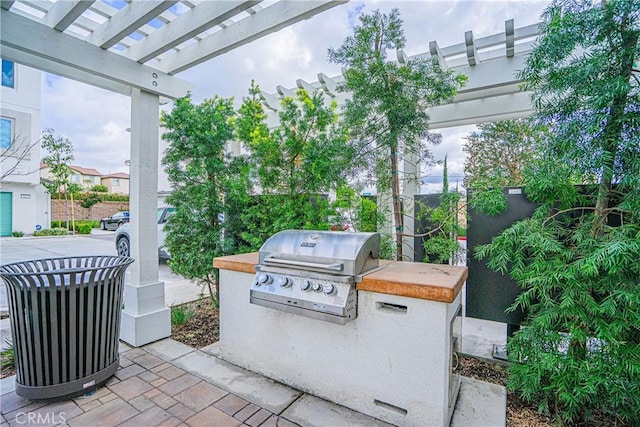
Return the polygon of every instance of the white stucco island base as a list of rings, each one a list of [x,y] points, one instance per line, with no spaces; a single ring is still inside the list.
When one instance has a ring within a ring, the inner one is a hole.
[[[254,278],[253,267],[257,260],[257,254],[217,258],[213,264],[220,268],[220,340],[215,349],[217,357],[314,395],[396,425],[407,426],[448,426],[460,384],[459,377],[451,367],[457,363],[453,347],[459,343],[459,310],[461,303],[460,289],[466,277],[466,267],[458,267],[402,262],[386,264],[382,269],[365,276],[358,286],[357,318],[344,325],[336,324],[249,304],[249,289]]]

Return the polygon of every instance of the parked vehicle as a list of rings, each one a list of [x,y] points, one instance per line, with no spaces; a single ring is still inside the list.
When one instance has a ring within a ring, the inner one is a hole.
[[[170,254],[164,243],[166,235],[164,230],[164,226],[170,216],[175,213],[175,208],[171,206],[165,206],[157,208],[157,221],[158,255],[160,260],[167,260],[171,258]],[[115,239],[114,239],[118,255],[123,256],[130,256],[130,224],[126,222],[116,230]]]
[[[129,211],[121,211],[123,212],[118,212],[111,216],[106,218],[102,218],[100,221],[100,229],[105,230],[115,230],[123,224],[129,222],[130,218]]]

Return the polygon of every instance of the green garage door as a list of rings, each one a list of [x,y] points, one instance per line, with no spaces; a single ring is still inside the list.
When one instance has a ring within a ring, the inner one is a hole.
[[[11,236],[12,232],[12,192],[0,192],[0,236]]]

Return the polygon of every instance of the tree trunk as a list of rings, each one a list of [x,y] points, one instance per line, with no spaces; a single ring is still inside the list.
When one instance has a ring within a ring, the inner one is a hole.
[[[395,136],[390,148],[391,174],[391,180],[392,198],[395,227],[396,253],[396,260],[401,261],[403,260],[403,250],[402,239],[404,228],[403,218],[400,197],[400,190],[398,170],[398,149],[397,136]]]
[[[623,120],[628,101],[628,91],[615,98],[604,130],[603,137],[605,145],[605,152],[601,155],[606,156],[598,189],[597,199],[595,209],[595,219],[592,230],[593,237],[602,234],[607,223],[608,207],[612,188],[613,176],[613,170],[617,155],[618,142],[621,137]],[[631,78],[633,68],[634,56],[634,47],[638,44],[639,35],[636,32],[625,40],[625,51],[629,53],[622,59],[621,70],[621,76],[628,80]]]

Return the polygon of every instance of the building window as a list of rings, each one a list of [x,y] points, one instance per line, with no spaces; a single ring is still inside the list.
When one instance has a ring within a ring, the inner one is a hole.
[[[76,184],[80,182],[80,176],[77,174],[75,174],[71,176],[71,182]]]
[[[11,148],[12,144],[13,136],[13,120],[8,118],[2,117],[0,120],[0,149],[7,149]]]
[[[120,180],[117,178],[113,178],[112,181],[112,186],[120,186]]]
[[[14,68],[14,63],[8,60],[2,59],[2,86],[13,88],[15,87]]]

